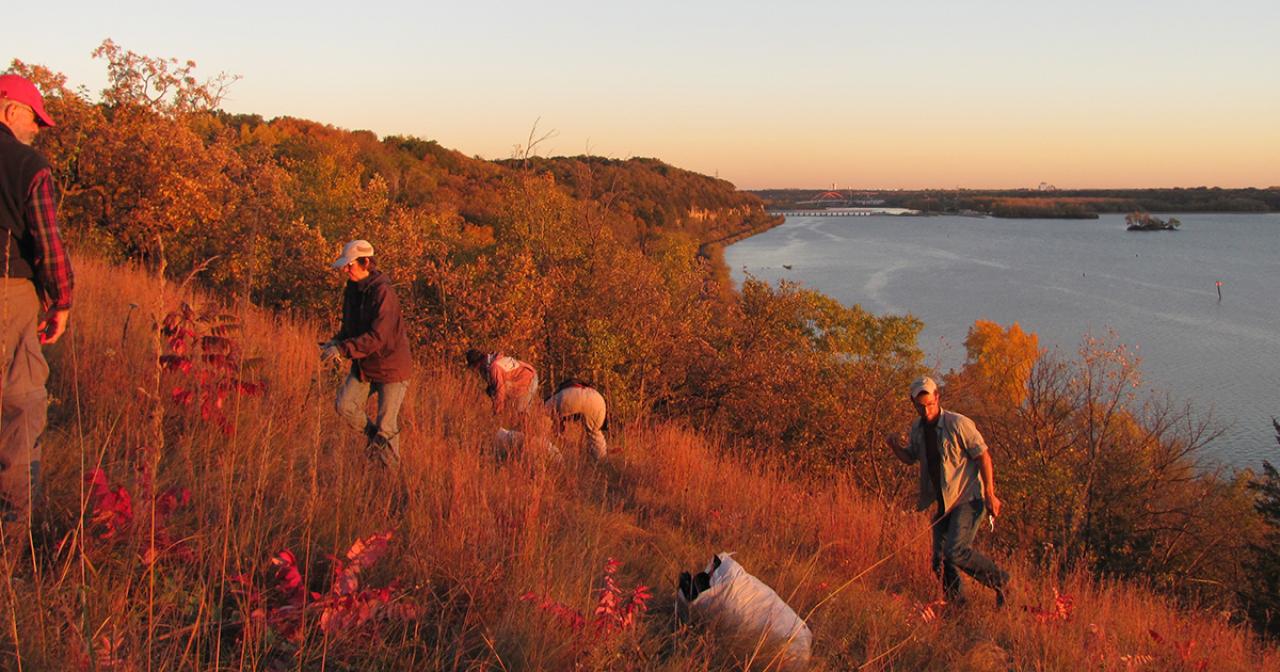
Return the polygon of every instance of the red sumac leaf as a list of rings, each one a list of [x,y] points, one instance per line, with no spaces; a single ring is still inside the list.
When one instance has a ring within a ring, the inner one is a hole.
[[[171,392],[171,397],[174,402],[182,406],[188,406],[194,401],[194,391],[178,387],[175,387]]]
[[[389,542],[393,536],[391,530],[381,533],[372,535],[363,539],[357,539],[350,548],[346,555],[352,566],[359,570],[367,568],[371,566],[384,556],[388,549]]]
[[[242,395],[253,397],[252,396],[260,396],[264,391],[265,385],[262,383],[256,383],[244,381],[237,381],[237,386]]]
[[[211,335],[200,338],[200,345],[203,352],[207,354],[228,354],[233,350],[233,345],[230,339],[221,336]]]
[[[157,512],[162,516],[167,516],[171,514],[176,510],[186,505],[190,500],[191,494],[187,488],[179,487],[172,487],[165,491],[157,500]]]
[[[190,358],[179,355],[169,354],[171,355],[164,355],[159,358],[159,362],[163,370],[189,372],[192,365]]]

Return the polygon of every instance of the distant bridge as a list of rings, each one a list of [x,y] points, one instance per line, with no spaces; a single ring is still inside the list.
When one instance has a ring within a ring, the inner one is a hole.
[[[778,210],[770,211],[770,214],[791,217],[850,217],[896,215],[910,215],[919,214],[919,211],[904,208],[856,207],[851,208],[843,207],[841,208],[832,208],[801,210]]]
[[[801,207],[806,206],[827,209],[862,206],[867,207],[882,206],[885,200],[881,198],[877,198],[875,194],[864,192],[860,193],[851,191],[845,193],[835,190],[833,185],[833,190],[821,193],[808,200],[795,201],[794,205]]]

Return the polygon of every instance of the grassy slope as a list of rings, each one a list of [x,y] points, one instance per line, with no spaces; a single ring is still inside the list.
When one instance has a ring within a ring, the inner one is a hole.
[[[243,310],[245,354],[266,357],[267,397],[238,400],[236,435],[225,436],[199,419],[168,411],[158,484],[190,487],[192,499],[167,526],[194,551],[194,562],[165,559],[149,568],[139,560],[150,536],[137,468],[149,463],[152,315],[159,314],[156,284],[135,271],[80,260],[73,332],[53,353],[55,404],[45,442],[49,524],[37,532],[37,558],[11,544],[0,590],[5,596],[0,667],[31,669],[73,669],[85,661],[88,640],[102,662],[121,661],[114,669],[572,669],[714,669],[727,664],[728,653],[699,632],[673,632],[673,584],[680,571],[700,568],[714,551],[727,550],[805,615],[814,633],[815,668],[832,670],[867,669],[1196,669],[1202,659],[1221,670],[1280,669],[1280,655],[1211,614],[1181,612],[1137,586],[1103,584],[1075,575],[1058,587],[1076,601],[1070,619],[1045,623],[1021,609],[994,612],[989,592],[975,588],[969,608],[926,623],[919,606],[938,597],[927,563],[926,519],[861,497],[847,484],[801,484],[721,458],[713,438],[667,424],[614,428],[610,458],[597,468],[571,449],[562,465],[529,454],[500,462],[487,450],[493,424],[477,385],[452,366],[423,366],[404,410],[404,496],[391,478],[369,467],[354,436],[335,418],[330,404],[340,373],[316,365],[317,326]],[[395,585],[419,617],[380,622],[324,636],[311,618],[300,646],[261,628],[243,628],[230,576],[245,573],[262,589],[273,584],[270,558],[291,548],[314,591],[326,591],[332,560],[358,537],[393,530],[392,552],[363,576],[367,586]],[[621,559],[619,583],[653,585],[655,595],[639,628],[610,638],[566,627],[519,596],[532,590],[590,614],[606,557]],[[77,530],[84,471],[98,464],[135,494],[135,521],[119,538],[104,541]],[[1026,605],[1049,606],[1054,586],[1016,558],[1007,558]],[[1170,642],[1196,642],[1185,655]],[[166,310],[177,303],[171,285]]]

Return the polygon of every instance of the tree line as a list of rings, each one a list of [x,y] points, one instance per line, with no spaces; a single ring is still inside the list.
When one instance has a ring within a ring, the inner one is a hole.
[[[1186,213],[1260,213],[1280,211],[1280,185],[1264,188],[1227,189],[1215,187],[1147,189],[1061,190],[1042,192],[1025,189],[999,190],[859,190],[851,193],[855,200],[873,202],[886,207],[901,207],[937,214],[981,213],[1010,218],[1061,218],[1068,219],[1095,218],[1100,214],[1140,211]],[[772,209],[804,208],[799,203],[816,200],[824,190],[787,189],[753,191]]]

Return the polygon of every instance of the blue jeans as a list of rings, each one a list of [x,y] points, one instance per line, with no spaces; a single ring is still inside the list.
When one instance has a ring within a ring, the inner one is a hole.
[[[941,579],[947,601],[963,601],[963,592],[959,570],[963,571],[984,585],[996,590],[1003,590],[1008,580],[1008,575],[1003,571],[988,557],[972,548],[972,544],[980,525],[986,517],[986,507],[983,500],[978,499],[965,503],[957,504],[946,515],[934,514],[932,566],[934,571]]]
[[[396,465],[399,461],[399,437],[398,414],[407,391],[408,382],[382,383],[361,381],[354,373],[350,373],[339,390],[335,403],[336,412],[354,429],[363,431],[369,442],[368,447],[371,457],[386,466]],[[378,394],[377,416],[372,421],[367,415],[365,409],[366,401],[374,394]]]

